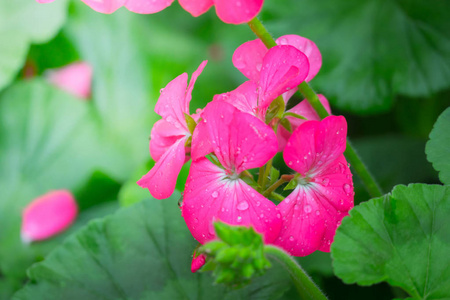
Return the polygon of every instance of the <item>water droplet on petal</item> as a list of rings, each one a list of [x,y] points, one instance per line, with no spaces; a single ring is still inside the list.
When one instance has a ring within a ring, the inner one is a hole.
[[[217,198],[219,194],[217,191],[215,191],[211,194],[212,198]]]
[[[290,236],[289,239],[291,242],[294,241],[294,237],[292,236]]]
[[[351,186],[347,183],[343,185],[344,192],[348,194],[351,192]]]
[[[194,223],[198,223],[199,221],[196,217],[194,220]]]
[[[316,215],[320,215],[320,211],[318,209],[316,212]]]
[[[329,180],[330,182],[329,178],[324,178],[322,182],[323,186],[328,186],[329,184]]]
[[[237,209],[242,211],[248,209],[249,205],[247,201],[243,201],[241,202],[237,205]]]
[[[311,206],[307,204],[307,205],[304,206],[304,209],[305,213],[310,213],[312,211],[312,207]]]
[[[242,217],[240,216],[237,217],[237,222],[241,223],[240,222],[242,221]]]

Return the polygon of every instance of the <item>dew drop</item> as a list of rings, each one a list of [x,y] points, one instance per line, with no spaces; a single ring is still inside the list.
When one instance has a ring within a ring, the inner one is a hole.
[[[307,205],[304,206],[304,209],[305,213],[310,213],[312,211],[312,207],[311,206],[307,204]]]
[[[217,198],[219,194],[217,191],[215,191],[211,194],[212,198]]]
[[[289,161],[288,165],[291,166],[292,166],[293,162],[291,161]]]
[[[343,190],[344,188],[345,193],[349,194],[351,191],[351,187],[350,185],[346,183],[346,184],[343,185]]]
[[[324,178],[322,182],[323,186],[328,186],[329,184],[329,180],[330,182],[329,178]]]
[[[258,64],[257,63],[256,68],[258,72],[261,71],[262,65],[263,64]]]
[[[282,215],[278,214],[276,215],[279,220],[281,217],[281,216]]]
[[[240,222],[242,221],[242,217],[240,216],[237,217],[237,222],[241,223]]]
[[[294,237],[292,236],[290,236],[289,239],[291,242],[294,241]]]
[[[279,42],[281,46],[282,45],[287,45],[288,44],[288,40],[285,38],[281,38]]]
[[[160,91],[160,93],[163,93],[164,92],[164,88],[161,88]]]
[[[237,209],[243,211],[247,209],[248,209],[249,205],[247,201],[243,201],[241,202],[237,205]]]
[[[318,215],[320,215],[320,211],[318,209],[316,212],[316,215],[320,216]]]
[[[256,204],[257,207],[259,207],[261,203],[259,202],[261,201],[257,201]]]
[[[196,217],[194,220],[194,223],[198,223],[199,221]]]

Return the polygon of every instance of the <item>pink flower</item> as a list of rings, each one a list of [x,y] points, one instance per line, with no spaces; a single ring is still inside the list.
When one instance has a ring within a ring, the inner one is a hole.
[[[151,156],[156,162],[153,168],[136,183],[144,188],[148,188],[153,197],[160,199],[168,198],[174,191],[178,175],[183,165],[189,158],[189,154],[185,144],[191,136],[185,117],[185,113],[189,115],[189,104],[191,100],[191,94],[196,80],[203,70],[208,61],[203,61],[198,68],[193,74],[189,84],[187,83],[188,75],[184,73],[180,75],[170,82],[165,88],[161,90],[161,95],[155,107],[155,112],[164,118],[156,122],[151,132],[151,138],[149,146]]]
[[[158,12],[164,9],[172,4],[173,0],[110,0],[81,0],[86,4],[96,11],[102,13],[109,14],[114,12],[121,7],[124,6],[129,10],[136,13],[143,14],[150,14]],[[39,3],[47,3],[52,2],[55,0],[35,0]]]
[[[302,124],[308,120],[316,120],[320,121],[321,119],[317,113],[307,100],[305,99],[295,106],[286,112],[291,112],[302,116],[306,118],[306,120],[298,118],[291,116],[286,117],[291,125],[293,132]],[[282,126],[278,125],[277,134],[279,148],[278,150],[279,152],[283,151],[288,140],[291,135],[291,133]],[[318,97],[320,101],[323,105],[329,114],[331,114],[331,109],[329,105],[328,101],[324,96],[319,94]]]
[[[264,1],[262,0],[178,0],[181,6],[195,17],[199,16],[209,10],[211,6],[215,5],[216,12],[219,18],[225,23],[238,24],[249,22],[252,19],[260,12]]]
[[[240,110],[254,115],[264,121],[267,109],[273,100],[287,91],[295,88],[308,77],[309,65],[307,57],[300,51],[293,46],[285,45],[281,46],[276,46],[265,52],[261,58],[261,62],[252,72],[242,65],[241,67],[251,73],[251,81],[247,81],[235,90],[228,93],[214,96],[214,100],[224,101],[230,103]],[[257,51],[254,57],[259,57]]]
[[[61,68],[47,71],[46,76],[47,80],[51,83],[65,91],[83,99],[88,99],[91,93],[92,71],[92,67],[88,63],[84,62],[76,62],[78,63],[73,63]]]
[[[182,214],[188,227],[195,239],[202,244],[215,238],[213,222],[217,220],[233,225],[253,226],[256,231],[263,234],[266,243],[270,243],[277,239],[281,224],[281,220],[275,205],[242,180],[242,172],[248,169],[255,168],[262,166],[276,153],[277,147],[276,137],[272,129],[255,117],[249,114],[241,112],[228,103],[217,101],[213,101],[207,105],[202,115],[202,120],[194,131],[192,146],[192,156],[193,160],[186,185],[182,209]],[[204,157],[213,152],[218,162],[214,163]]]
[[[291,194],[277,206],[283,218],[283,225],[279,237],[275,243],[295,256],[305,256],[317,250],[329,252],[334,236],[337,227],[343,218],[353,206],[353,190],[352,175],[343,154],[346,144],[347,125],[344,116],[330,116],[321,121],[307,121],[300,125],[293,133],[286,146],[284,153],[284,159],[288,166],[300,174],[297,180],[298,184]]]
[[[27,243],[34,241],[38,241],[47,239],[55,235],[60,233],[69,227],[73,223],[76,218],[78,209],[77,204],[72,194],[66,190],[57,190],[48,193],[33,200],[23,211],[21,232],[22,240]]]
[[[191,272],[194,273],[196,272],[205,264],[206,260],[206,256],[203,254],[201,254],[197,256],[196,251],[194,251],[193,257],[191,265]]]

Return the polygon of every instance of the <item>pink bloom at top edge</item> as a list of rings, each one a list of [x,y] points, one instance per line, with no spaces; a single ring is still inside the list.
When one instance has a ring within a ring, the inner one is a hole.
[[[45,75],[49,82],[65,91],[83,99],[87,99],[91,96],[92,73],[93,73],[91,65],[85,62],[76,62],[63,67],[58,69],[48,70]]]
[[[168,198],[174,191],[178,175],[183,165],[189,157],[185,144],[191,135],[186,122],[184,114],[189,114],[189,104],[191,100],[191,94],[196,80],[208,62],[204,60],[193,74],[189,84],[187,83],[188,75],[184,73],[180,75],[169,83],[165,88],[161,90],[161,94],[155,107],[155,112],[160,115],[163,119],[156,122],[151,132],[151,139],[149,145],[151,156],[156,162],[153,168],[137,182],[138,185],[149,190],[153,197],[160,199]]]
[[[321,119],[317,113],[307,100],[305,99],[295,106],[286,112],[291,112],[302,116],[306,118],[306,120],[290,116],[285,117],[289,120],[293,132],[302,124],[308,120],[316,120],[320,121]],[[278,150],[279,152],[283,151],[288,140],[291,135],[291,133],[282,126],[278,125],[277,134],[279,148]],[[328,113],[331,114],[331,109],[328,101],[323,95],[319,94],[318,97],[320,101],[323,105]]]
[[[213,222],[219,220],[231,225],[253,226],[255,230],[263,235],[266,243],[270,243],[277,239],[281,224],[281,216],[277,211],[275,204],[260,194],[241,179],[240,174],[245,170],[262,166],[276,153],[277,147],[276,137],[272,129],[255,117],[249,114],[241,112],[228,103],[217,101],[213,101],[207,105],[202,115],[202,120],[197,126],[194,132],[192,144],[192,156],[193,160],[186,185],[182,208],[182,215],[193,237],[202,244],[215,238]],[[204,157],[213,152],[222,166],[216,165]]]
[[[124,6],[129,10],[136,13],[143,14],[150,14],[158,12],[162,10],[171,5],[174,0],[151,0],[153,1],[145,0],[81,0],[86,4],[94,10],[101,13],[110,14],[114,12],[121,7]],[[35,0],[39,3],[49,3],[55,0]]]
[[[22,223],[21,232],[22,240],[27,243],[30,242],[44,240],[62,232],[72,224],[76,218],[78,210],[77,204],[72,194],[66,190],[56,190],[43,195],[35,199],[23,210],[22,217]]]
[[[264,121],[267,109],[273,100],[287,91],[296,88],[300,83],[304,81],[308,73],[309,65],[307,58],[301,51],[292,46],[286,45],[281,46],[276,46],[267,51],[262,59],[261,63],[257,68],[259,73],[257,81],[252,80],[246,82],[235,90],[227,93],[215,96],[213,100],[218,100],[227,102],[233,105],[240,110],[254,115]]]
[[[294,256],[306,256],[317,250],[329,252],[337,227],[353,206],[353,188],[352,175],[343,154],[346,144],[347,125],[344,116],[330,116],[320,121],[308,121],[303,123],[294,131],[285,148],[284,157],[286,164],[300,174],[297,187],[292,191],[290,195],[277,206],[283,218],[283,225],[280,235],[275,244],[280,246]]]
[[[179,0],[180,5],[187,11],[196,17],[208,11],[210,7],[214,5],[218,16],[223,22],[233,24],[240,24],[248,22],[256,16],[260,11],[263,5],[264,0]]]

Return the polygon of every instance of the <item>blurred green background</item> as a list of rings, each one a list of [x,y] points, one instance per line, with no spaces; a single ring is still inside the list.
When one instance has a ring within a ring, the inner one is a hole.
[[[148,151],[148,139],[152,124],[160,118],[153,111],[160,89],[179,74],[186,72],[190,75],[204,59],[209,61],[194,90],[191,111],[204,107],[215,95],[235,88],[246,79],[231,63],[232,53],[241,43],[256,38],[246,25],[228,25],[221,22],[212,10],[198,18],[193,18],[176,3],[159,13],[152,15],[137,15],[123,8],[110,15],[97,13],[78,0],[69,1],[59,0],[47,5],[38,4],[33,0],[0,0],[0,299],[6,299],[26,282],[25,270],[34,262],[42,260],[51,249],[90,220],[110,214],[118,208],[151,197],[147,191],[139,188],[135,183],[152,165]],[[286,34],[299,34],[316,42],[323,56],[323,67],[311,85],[329,99],[334,114],[346,115],[349,126],[349,137],[386,193],[395,185],[415,182],[438,183],[437,175],[425,158],[424,147],[435,120],[450,103],[450,5],[448,1],[393,0],[389,1],[323,0],[266,0],[260,18],[275,37]],[[61,188],[70,189],[76,196],[81,212],[76,224],[67,232],[49,241],[31,245],[23,245],[20,240],[21,209],[34,198],[51,190]],[[384,285],[369,287],[347,286],[333,276],[329,254],[318,253],[299,260],[333,299],[392,299],[397,292]],[[92,99],[84,102],[48,84],[42,76],[46,70],[61,67],[76,61],[88,61],[93,67]],[[370,198],[355,176],[356,203]],[[185,165],[177,186],[182,190],[188,169]],[[34,78],[25,78],[25,73],[31,69],[35,72]],[[282,160],[277,159],[278,167],[284,168]]]

